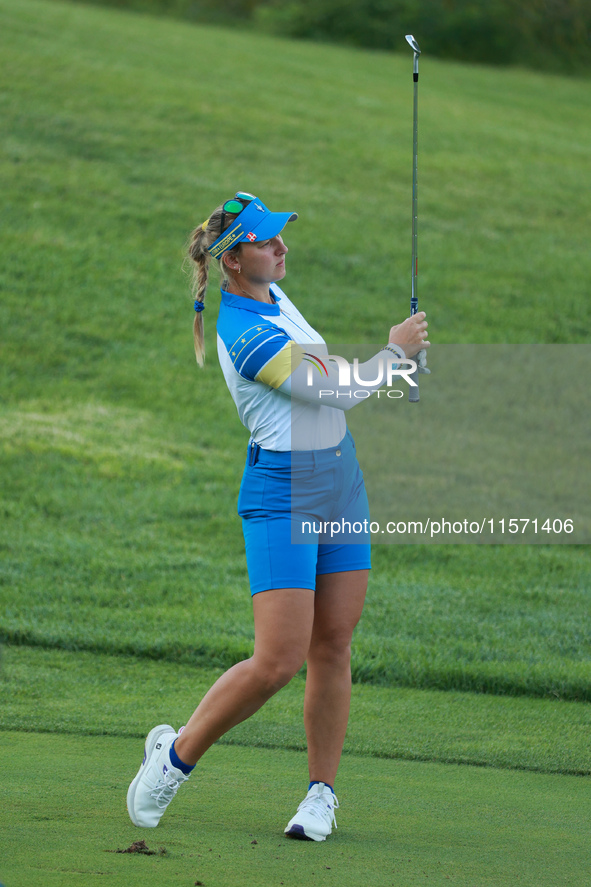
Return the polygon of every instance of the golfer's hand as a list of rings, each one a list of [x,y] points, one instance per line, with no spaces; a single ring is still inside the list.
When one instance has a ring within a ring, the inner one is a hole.
[[[397,345],[403,349],[407,357],[411,358],[420,351],[429,347],[430,343],[427,338],[427,324],[425,312],[421,311],[416,314],[408,318],[400,324],[393,326],[390,331],[388,343]]]

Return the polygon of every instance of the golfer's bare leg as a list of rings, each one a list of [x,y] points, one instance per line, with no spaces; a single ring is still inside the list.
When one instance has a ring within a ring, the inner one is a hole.
[[[349,716],[351,692],[351,638],[362,611],[366,593],[369,570],[361,570],[317,576],[315,612],[311,643],[308,653],[304,716],[308,745],[308,756],[310,780],[324,781],[333,786],[339,764]]]
[[[187,764],[194,764],[212,744],[230,729],[253,714],[273,695],[291,679],[304,663],[309,648],[314,618],[314,592],[309,589],[279,589],[258,593],[253,598],[255,633],[254,656],[228,669],[209,690],[190,719],[175,745],[176,754]]]

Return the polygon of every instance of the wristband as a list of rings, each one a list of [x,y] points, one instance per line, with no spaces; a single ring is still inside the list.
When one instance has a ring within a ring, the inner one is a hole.
[[[389,343],[381,350],[387,350],[394,354],[400,362],[406,359],[404,353],[400,347]],[[399,367],[399,363],[395,368],[398,369]]]

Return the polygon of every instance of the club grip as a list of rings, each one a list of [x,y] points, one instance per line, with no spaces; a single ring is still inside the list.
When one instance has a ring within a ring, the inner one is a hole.
[[[413,268],[412,293],[410,307],[410,315],[413,316],[418,312],[418,298],[416,292],[416,259],[413,254]],[[416,383],[415,386],[409,386],[409,393],[408,400],[412,403],[416,403],[420,401],[418,375],[418,363],[417,368],[409,377]]]

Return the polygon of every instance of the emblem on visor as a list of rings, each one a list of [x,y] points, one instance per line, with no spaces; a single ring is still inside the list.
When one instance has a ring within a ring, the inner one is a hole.
[[[247,239],[251,242],[253,242],[257,239],[257,235],[255,233],[251,232],[250,232],[246,235]]]

